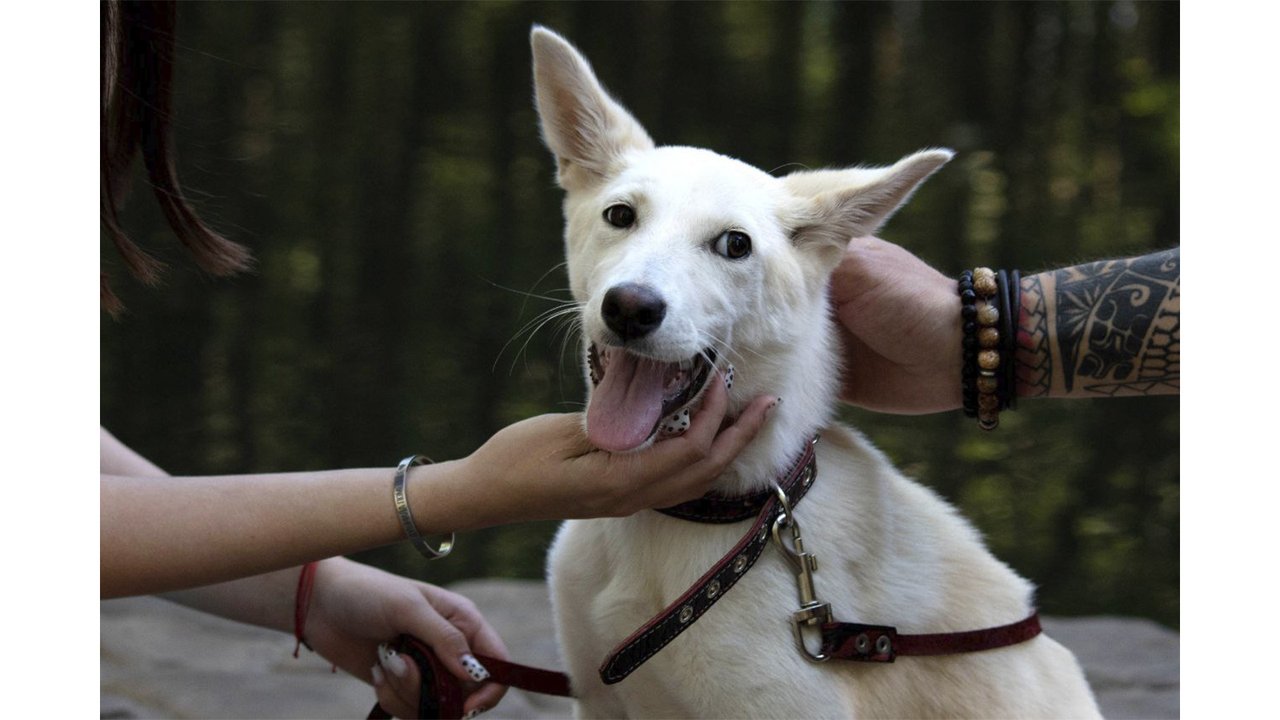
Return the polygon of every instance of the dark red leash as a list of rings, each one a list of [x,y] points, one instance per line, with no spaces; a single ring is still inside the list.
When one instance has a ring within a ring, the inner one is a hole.
[[[968,653],[1014,645],[1031,639],[1042,632],[1037,612],[1033,612],[1029,617],[1008,625],[964,632],[925,634],[899,634],[895,627],[835,622],[823,624],[821,628],[823,653],[834,659],[870,662],[893,662],[896,656],[931,656]]]
[[[457,719],[462,717],[464,704],[468,693],[460,679],[453,675],[426,643],[407,635],[401,635],[394,644],[397,652],[414,660],[421,674],[420,694],[417,718]],[[542,694],[571,697],[568,677],[564,673],[537,668],[483,655],[476,655],[477,660],[489,671],[491,682]],[[377,703],[370,712],[367,718],[383,720],[392,716]]]
[[[925,656],[969,653],[1013,645],[1032,639],[1041,632],[1038,614],[1034,613],[1024,620],[1004,626],[964,632],[908,635],[898,634],[894,627],[835,622],[822,625],[822,653],[834,659],[870,662],[893,662],[897,656]],[[418,717],[456,720],[462,717],[466,694],[461,680],[451,674],[430,648],[415,638],[406,635],[398,638],[397,651],[414,659],[422,677]],[[568,676],[563,673],[524,665],[478,654],[477,659],[489,670],[493,682],[537,693],[572,698]],[[392,717],[379,705],[375,705],[367,718],[380,720]]]
[[[815,437],[772,491],[742,498],[707,497],[661,511],[669,516],[697,522],[726,523],[757,517],[755,522],[737,544],[683,594],[616,647],[600,667],[601,678],[605,684],[618,683],[692,625],[754,565],[779,527],[793,529],[793,549],[783,546],[791,562],[799,567],[798,575],[808,577],[811,557],[804,553],[792,511],[816,478]],[[893,662],[897,656],[922,656],[966,653],[1003,647],[1028,641],[1041,632],[1038,613],[1008,625],[964,632],[900,635],[894,627],[830,621],[830,606],[811,599],[805,604],[802,591],[802,608],[792,618],[801,650],[813,661],[836,659],[869,662]],[[460,718],[466,694],[460,679],[451,674],[424,642],[402,635],[396,649],[415,660],[422,675],[419,718]],[[492,682],[543,694],[572,697],[569,679],[565,674],[484,656],[476,657],[489,670]],[[800,625],[820,630],[821,648],[816,656],[804,647]],[[390,718],[378,704],[368,718]]]
[[[614,684],[622,680],[687,629],[728,592],[762,555],[769,542],[769,527],[782,511],[776,494],[771,491],[760,496],[763,505],[757,509],[756,520],[736,545],[684,593],[612,650],[599,668],[600,677],[605,684]],[[806,443],[804,451],[779,481],[778,486],[797,502],[805,495],[816,477],[815,439]],[[662,512],[675,517],[702,522],[708,521],[686,516],[674,508]]]

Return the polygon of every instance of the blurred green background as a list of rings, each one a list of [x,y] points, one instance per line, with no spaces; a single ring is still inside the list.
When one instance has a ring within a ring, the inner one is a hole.
[[[1137,254],[1179,244],[1179,6],[1155,2],[1041,3],[187,3],[180,5],[176,108],[180,173],[207,222],[255,250],[257,271],[231,280],[212,280],[191,269],[139,180],[124,219],[134,236],[175,266],[159,290],[130,281],[105,242],[102,259],[129,311],[119,322],[103,317],[101,336],[102,423],[171,473],[191,474],[387,466],[413,451],[441,459],[465,455],[503,425],[536,413],[579,409],[583,391],[574,339],[547,327],[525,343],[518,330],[551,304],[523,293],[562,297],[560,196],[532,109],[528,31],[535,21],[562,32],[591,58],[602,81],[632,110],[660,144],[704,145],[764,168],[889,163],[921,146],[949,146],[959,153],[882,232],[949,274],[978,263],[1034,271],[1102,257]],[[1041,586],[1040,605],[1049,614],[1135,614],[1179,625],[1179,402],[1176,397],[1092,401],[1029,401],[1004,417],[999,432],[984,434],[958,412],[928,417],[893,417],[851,410],[845,413],[908,472],[959,505],[1003,559]],[[469,532],[448,561],[427,565],[407,546],[369,552],[361,559],[438,583],[478,576],[539,577],[554,523]]]

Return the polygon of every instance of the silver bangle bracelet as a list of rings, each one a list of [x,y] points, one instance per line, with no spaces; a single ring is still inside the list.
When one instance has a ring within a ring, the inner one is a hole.
[[[444,557],[450,553],[454,545],[455,533],[449,533],[448,537],[440,543],[438,548],[432,548],[420,534],[412,516],[406,495],[406,477],[409,468],[430,462],[429,458],[419,455],[413,455],[401,461],[397,469],[393,486],[393,500],[400,523],[408,539],[421,554],[429,559],[436,559]]]

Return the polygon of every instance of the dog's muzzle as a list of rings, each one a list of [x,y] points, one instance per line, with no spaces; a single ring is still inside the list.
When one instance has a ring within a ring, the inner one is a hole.
[[[601,449],[616,451],[630,450],[642,446],[656,435],[668,436],[681,434],[689,427],[692,407],[704,391],[718,359],[717,352],[709,347],[685,361],[663,362],[635,354],[622,347],[588,344],[586,363],[593,387],[587,414],[588,436]],[[731,382],[732,366],[726,369],[726,381]]]

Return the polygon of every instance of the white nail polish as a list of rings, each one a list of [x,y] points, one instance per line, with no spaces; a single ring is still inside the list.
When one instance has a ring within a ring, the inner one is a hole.
[[[371,669],[371,673],[374,685],[379,686],[383,685],[385,681],[385,677],[378,665],[374,665]]]
[[[465,669],[474,681],[479,682],[486,680],[490,677],[489,672],[478,661],[475,657],[469,654],[466,654],[461,657],[461,661]]]
[[[403,678],[407,675],[408,667],[405,659],[392,651],[386,660],[382,663],[384,667],[398,677]]]

